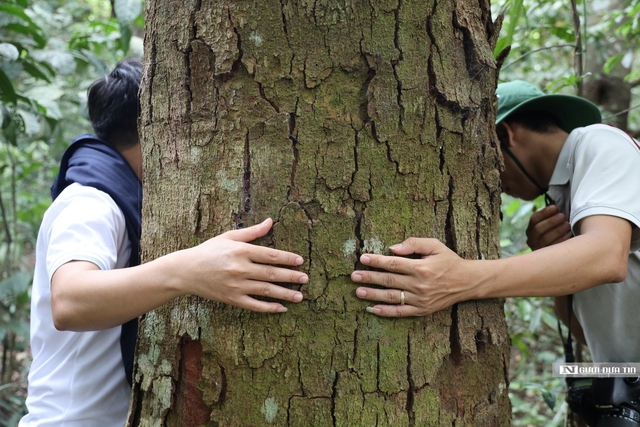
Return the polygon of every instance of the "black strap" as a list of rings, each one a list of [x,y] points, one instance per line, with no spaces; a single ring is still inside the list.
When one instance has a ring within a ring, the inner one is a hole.
[[[527,178],[540,190],[541,194],[545,194],[549,190],[541,186],[527,171],[521,163],[509,148],[506,144],[501,142],[501,147],[509,156],[513,160],[516,165]]]

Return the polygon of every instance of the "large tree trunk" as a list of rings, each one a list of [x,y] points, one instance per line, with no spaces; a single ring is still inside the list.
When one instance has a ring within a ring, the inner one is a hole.
[[[141,324],[130,426],[427,426],[507,426],[511,418],[506,382],[509,344],[501,301],[467,302],[425,318],[386,319],[365,313],[366,302],[357,299],[349,276],[362,252],[385,252],[387,247],[410,236],[437,237],[465,258],[498,258],[499,157],[494,138],[496,63],[492,55],[497,29],[491,21],[488,1],[264,1],[147,1],[146,10],[145,69],[143,75],[141,131],[144,157],[143,260],[148,261],[173,250],[189,247],[226,230],[274,218],[273,232],[260,243],[303,254],[310,282],[301,287],[306,299],[280,315],[257,314],[192,297],[180,299],[147,315]]]

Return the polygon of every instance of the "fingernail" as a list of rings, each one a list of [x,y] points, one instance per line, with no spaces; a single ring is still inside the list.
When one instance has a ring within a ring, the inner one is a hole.
[[[301,302],[303,298],[303,295],[300,293],[296,293],[295,295],[294,293],[293,300],[295,302]]]
[[[361,263],[366,264],[368,264],[370,261],[370,257],[365,255],[361,256]]]
[[[367,294],[366,290],[362,289],[357,289],[356,291],[356,295],[361,298],[365,298]]]
[[[304,261],[302,257],[297,257],[295,260],[295,264],[298,265],[300,265],[304,263]]]
[[[363,276],[359,274],[353,274],[352,276],[352,280],[355,282],[361,282],[363,278]]]
[[[372,313],[378,315],[382,312],[381,311],[379,308],[372,307],[368,306],[370,307],[366,307],[366,311],[370,313]]]
[[[308,276],[304,275],[299,278],[299,283],[304,284],[306,284],[308,281]]]
[[[269,221],[270,218],[268,218],[264,220],[260,225],[264,225],[265,224]]]
[[[398,243],[400,244],[395,244],[389,247],[391,251],[392,250],[396,250],[402,247],[402,243]]]
[[[278,313],[283,313],[288,311],[288,309],[287,308],[282,306],[283,307],[279,307],[277,310]]]

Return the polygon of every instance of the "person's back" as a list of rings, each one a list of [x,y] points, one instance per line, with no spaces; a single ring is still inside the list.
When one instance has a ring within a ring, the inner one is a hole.
[[[122,183],[132,188],[140,188],[140,184],[135,173],[118,152],[138,144],[137,123],[139,104],[137,96],[142,68],[140,60],[130,58],[119,63],[110,75],[96,81],[89,89],[89,112],[94,130],[102,139],[86,135],[77,139],[63,157],[61,169],[52,189],[53,202],[45,214],[38,236],[31,306],[31,348],[33,359],[29,374],[27,405],[29,412],[21,421],[20,426],[123,426],[131,392],[124,367],[121,345],[122,327],[118,326],[102,330],[81,332],[57,330],[52,310],[51,279],[58,268],[69,262],[79,260],[92,262],[102,270],[111,270],[137,264],[131,257],[132,240],[140,239],[127,233],[127,221],[121,208],[107,192],[123,192]],[[73,156],[84,144],[102,144],[110,156],[106,156],[98,149],[95,156]],[[141,188],[132,194],[133,205],[141,203]],[[109,190],[101,191],[89,184],[101,180]]]
[[[90,257],[103,269],[126,267],[129,258],[130,244],[126,234],[122,213],[108,195],[98,190],[77,184],[72,184],[55,200],[45,215],[39,233],[37,247],[37,260],[32,291],[31,346],[33,361],[30,370],[27,403],[29,414],[22,419],[20,426],[123,426],[130,398],[130,388],[126,380],[120,349],[121,326],[104,330],[83,332],[59,331],[54,326],[51,307],[50,277],[59,266],[70,258],[86,259]],[[103,227],[104,233],[98,236],[87,228],[92,223],[109,223],[108,217],[112,220],[111,226]],[[116,259],[109,255],[114,249],[117,254]]]

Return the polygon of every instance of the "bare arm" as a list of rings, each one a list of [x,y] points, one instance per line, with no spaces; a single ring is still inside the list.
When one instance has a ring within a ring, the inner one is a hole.
[[[411,238],[391,248],[396,255],[406,255],[417,253],[423,255],[419,260],[368,254],[361,256],[361,263],[388,272],[354,271],[351,279],[358,283],[383,285],[389,289],[358,288],[355,293],[361,298],[384,302],[371,308],[371,312],[384,316],[413,316],[429,314],[448,307],[460,301],[472,299],[525,296],[563,296],[602,284],[622,281],[626,277],[628,254],[631,236],[631,225],[626,220],[611,216],[589,216],[578,224],[580,235],[557,244],[523,255],[497,260],[463,260],[437,240]],[[400,291],[404,292],[406,305],[387,305],[400,303]]]
[[[270,219],[261,224],[241,230],[230,231],[207,241],[196,247],[172,253],[140,266],[111,270],[100,270],[95,264],[85,261],[73,261],[60,266],[53,275],[51,287],[53,319],[57,329],[78,331],[97,330],[118,326],[179,296],[191,294],[261,312],[283,312],[287,309],[281,303],[259,301],[248,295],[259,295],[298,303],[303,299],[300,292],[278,286],[269,282],[307,283],[308,277],[304,273],[276,266],[298,266],[304,262],[300,256],[292,253],[245,243],[265,235],[273,224]]]

